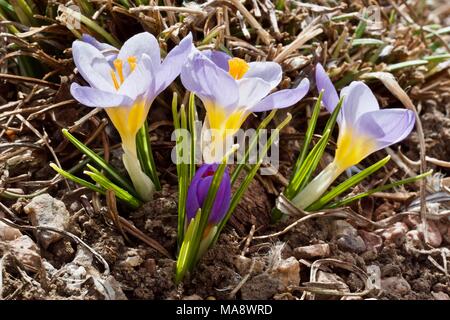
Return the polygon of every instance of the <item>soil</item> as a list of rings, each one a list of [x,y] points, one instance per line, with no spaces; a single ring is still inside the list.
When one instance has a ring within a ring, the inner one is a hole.
[[[291,109],[293,120],[281,133],[280,152],[280,174],[276,176],[259,176],[253,180],[215,246],[207,252],[193,272],[177,285],[174,281],[177,246],[177,213],[178,201],[176,167],[171,161],[172,114],[169,103],[173,91],[185,93],[178,81],[156,99],[149,115],[152,146],[163,189],[155,194],[154,200],[133,211],[118,202],[118,214],[145,235],[156,241],[170,253],[168,258],[133,235],[122,233],[106,212],[105,198],[64,180],[53,182],[54,173],[48,164],[57,158],[65,169],[74,166],[83,157],[62,135],[60,129],[69,127],[92,110],[77,104],[69,94],[69,84],[81,77],[75,76],[69,48],[75,37],[64,25],[56,21],[54,26],[43,33],[23,28],[22,39],[15,36],[1,38],[2,69],[0,75],[18,75],[14,81],[0,80],[0,194],[8,187],[27,196],[0,198],[0,214],[17,224],[9,231],[14,240],[1,240],[5,235],[0,232],[0,298],[9,299],[290,299],[419,299],[450,300],[450,218],[435,216],[449,210],[449,173],[450,145],[450,102],[448,92],[449,75],[448,66],[430,76],[425,66],[391,69],[394,76],[412,99],[422,122],[427,156],[445,163],[427,162],[428,167],[435,170],[434,177],[427,180],[428,195],[440,197],[439,203],[428,199],[428,208],[433,217],[428,219],[427,240],[413,204],[419,201],[419,187],[417,183],[394,189],[388,194],[374,195],[351,205],[351,209],[370,223],[349,217],[316,217],[288,227],[302,217],[292,216],[272,225],[271,212],[297,157],[313,102],[310,96]],[[225,14],[212,4],[205,13],[205,18],[183,13],[171,13],[168,30],[159,12],[132,14],[114,4],[101,9],[105,29],[122,41],[144,28],[165,37],[160,45],[169,50],[177,38],[192,32],[197,43],[209,37],[207,46],[226,47],[235,56],[251,60],[272,60],[304,30],[314,17],[319,17],[324,31],[290,54],[282,63],[284,74],[280,88],[287,88],[307,76],[314,88],[313,65],[320,61],[333,73],[333,82],[340,87],[352,80],[367,80],[383,107],[401,107],[401,102],[382,85],[359,77],[369,72],[387,70],[387,66],[436,54],[429,49],[440,41],[426,37],[414,27],[450,23],[444,13],[428,14],[441,6],[437,0],[423,10],[404,8],[398,15],[388,2],[376,1],[384,11],[381,18],[389,21],[387,30],[366,30],[362,38],[381,39],[392,47],[385,57],[375,57],[375,50],[353,46],[355,31],[360,25],[359,19],[333,21],[325,16],[333,12],[344,15],[358,13],[366,1],[343,1],[340,6],[325,7],[322,0],[315,4],[275,13],[268,5],[257,20],[274,38],[266,44],[253,28],[247,37],[242,27],[245,23],[231,6],[227,10],[230,21],[227,30],[222,29]],[[30,220],[24,209],[37,191],[48,193],[55,199],[62,200],[70,215],[63,237],[44,247],[37,232],[29,228]],[[418,174],[419,142],[417,132],[413,131],[409,138],[391,148],[396,152],[400,149],[410,160],[395,160],[355,188],[353,192],[365,190],[383,181],[395,181],[406,177],[405,166]],[[20,51],[48,62],[51,86],[21,78],[15,62],[3,55],[20,56]],[[110,163],[124,174],[118,135],[108,123],[88,145],[96,150],[103,150]],[[103,112],[95,115],[73,131],[81,141],[89,140],[107,118]],[[379,151],[360,164],[365,167],[386,156],[386,151]],[[264,115],[248,118],[246,125],[255,128]],[[318,119],[317,132],[321,130],[329,115],[323,112]],[[404,23],[401,16],[409,13],[418,23]],[[326,152],[320,167],[325,166],[333,151],[331,146]],[[273,123],[280,123],[287,113],[279,111]],[[246,1],[247,10],[256,11],[250,6],[264,1]],[[15,250],[10,241],[23,241]],[[186,104],[187,95],[179,99]],[[63,101],[64,107],[54,107]],[[343,33],[349,38],[341,41]],[[279,17],[274,25],[273,16]]]

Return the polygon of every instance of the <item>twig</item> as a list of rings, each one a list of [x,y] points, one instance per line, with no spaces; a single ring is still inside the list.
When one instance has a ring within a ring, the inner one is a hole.
[[[272,37],[260,24],[254,17],[245,7],[240,1],[241,0],[228,0],[230,3],[234,5],[237,9],[245,18],[249,23],[256,31],[260,37],[262,42],[266,45],[268,45],[275,40]]]
[[[36,84],[54,89],[58,89],[61,85],[54,83],[39,79],[29,77],[13,75],[9,74],[4,74],[0,73],[0,79],[9,80],[7,81],[15,82],[19,82],[31,83]]]
[[[238,284],[230,293],[228,296],[228,299],[233,299],[236,294],[248,280],[252,273],[255,265],[256,260],[254,259],[252,259],[252,263],[251,264],[248,272],[242,279]]]
[[[323,29],[316,25],[315,24],[317,20],[314,20],[310,25],[301,32],[293,42],[286,47],[275,57],[274,61],[280,63],[286,59],[291,53],[298,49],[304,44],[315,37],[323,32]]]

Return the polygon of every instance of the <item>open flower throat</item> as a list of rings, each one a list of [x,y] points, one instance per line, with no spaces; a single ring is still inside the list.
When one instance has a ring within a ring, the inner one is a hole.
[[[110,70],[112,80],[115,88],[117,91],[125,80],[123,70],[123,63],[122,59],[115,59],[113,63],[115,70],[113,69]],[[127,61],[130,67],[130,74],[135,70],[137,63],[137,59],[135,56],[131,56],[127,58]]]

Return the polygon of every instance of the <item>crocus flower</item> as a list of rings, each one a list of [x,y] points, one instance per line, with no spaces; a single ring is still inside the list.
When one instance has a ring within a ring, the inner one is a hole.
[[[89,36],[84,36],[82,41],[75,41],[72,46],[73,58],[78,71],[90,86],[81,86],[75,82],[71,86],[71,93],[75,99],[86,106],[104,108],[109,117],[121,136],[124,153],[123,162],[138,193],[145,200],[150,200],[154,189],[152,181],[143,173],[138,160],[136,146],[136,134],[144,123],[153,100],[178,76],[193,46],[191,34],[182,40],[167,56],[163,61],[161,61],[159,45],[155,37],[149,33],[145,32],[136,35],[127,40],[118,52],[114,52],[114,47],[101,43]]]
[[[309,89],[309,80],[303,79],[295,89],[288,89],[269,94],[280,82],[282,78],[282,71],[280,65],[274,62],[252,62],[248,63],[238,58],[232,58],[223,52],[206,50],[202,52],[194,50],[181,72],[181,79],[184,86],[189,90],[195,93],[202,101],[206,110],[206,119],[203,130],[215,131],[219,138],[219,145],[223,144],[223,140],[236,133],[249,115],[253,112],[260,112],[292,106],[304,97]],[[211,162],[220,161],[219,157]]]
[[[413,129],[415,122],[414,114],[411,110],[403,109],[380,109],[376,98],[367,85],[359,81],[355,81],[341,90],[341,99],[343,96],[343,104],[337,119],[339,127],[339,133],[334,161],[330,164],[303,190],[292,200],[299,208],[306,208],[321,196],[336,178],[345,170],[355,165],[374,152],[396,143],[406,138]],[[318,91],[323,91],[323,104],[330,113],[334,110],[339,101],[338,95],[331,81],[322,66],[318,64],[316,68],[316,82]]]
[[[215,164],[204,164],[197,170],[190,184],[188,191],[186,203],[186,213],[187,223],[194,219],[197,213],[198,209],[201,209],[205,201],[213,179],[218,166],[219,165]],[[215,226],[224,218],[230,206],[231,194],[231,184],[228,169],[226,169],[223,176],[215,198],[208,221],[210,226]]]

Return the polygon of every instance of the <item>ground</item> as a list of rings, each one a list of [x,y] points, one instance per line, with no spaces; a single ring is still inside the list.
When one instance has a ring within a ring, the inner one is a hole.
[[[371,1],[380,9],[381,29],[369,24],[363,28],[358,15],[367,4],[363,1],[313,1],[288,7],[277,1],[277,9],[268,1],[246,1],[243,9],[234,0],[191,7],[189,11],[141,10],[119,5],[105,7],[96,21],[116,39],[123,41],[133,34],[145,30],[159,36],[161,46],[165,51],[190,31],[198,45],[208,48],[228,49],[233,55],[252,61],[263,59],[279,61],[285,72],[280,88],[290,87],[305,76],[312,80],[315,62],[323,63],[339,88],[354,80],[366,80],[383,107],[410,107],[380,81],[366,76],[373,71],[390,72],[412,101],[421,123],[406,140],[388,150],[381,150],[363,161],[359,166],[366,167],[390,153],[392,159],[387,166],[353,189],[353,193],[420,173],[421,155],[426,168],[435,170],[424,184],[427,209],[426,220],[420,217],[420,183],[415,183],[373,195],[345,208],[306,218],[295,214],[275,224],[271,220],[271,211],[290,174],[301,145],[316,94],[314,90],[298,105],[277,114],[274,123],[281,122],[288,110],[294,118],[280,135],[280,173],[273,176],[256,176],[216,245],[208,251],[194,271],[179,284],[174,283],[175,256],[177,249],[177,213],[178,199],[176,167],[170,162],[172,119],[169,103],[173,91],[177,91],[186,103],[187,96],[178,80],[153,103],[149,118],[152,146],[163,187],[151,201],[135,211],[118,202],[119,222],[110,218],[105,198],[60,177],[49,167],[49,162],[58,162],[65,170],[76,166],[83,157],[61,134],[61,128],[72,128],[72,133],[98,151],[103,151],[110,163],[123,171],[118,135],[102,111],[83,119],[92,110],[77,104],[68,93],[68,85],[80,77],[75,75],[69,47],[75,38],[64,18],[38,22],[31,27],[21,20],[17,32],[0,25],[9,36],[2,34],[0,56],[0,202],[0,298],[11,299],[424,299],[450,300],[450,278],[448,268],[450,253],[449,189],[450,129],[450,85],[448,35],[434,31],[448,26],[450,7],[445,2],[433,1],[422,7],[422,1]],[[16,57],[34,57],[34,69],[25,74]],[[247,119],[245,127],[256,127],[263,114]],[[320,165],[324,167],[333,153],[332,143]],[[318,129],[322,128],[329,115],[324,111],[319,118]],[[44,12],[45,1],[36,1],[35,13]],[[102,38],[86,24],[81,30]],[[42,228],[49,220],[58,233]],[[380,47],[368,43],[368,39],[384,41]],[[365,45],[351,45],[355,39],[367,40]],[[397,65],[406,61],[420,62],[404,67]],[[156,242],[166,250],[155,250],[152,241]],[[256,23],[248,21],[248,13],[256,17]],[[196,103],[202,117],[201,101]],[[101,7],[97,3],[90,16]]]

